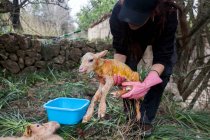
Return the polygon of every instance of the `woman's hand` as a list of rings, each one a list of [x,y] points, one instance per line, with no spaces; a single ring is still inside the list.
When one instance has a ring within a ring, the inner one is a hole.
[[[145,96],[152,86],[156,85],[162,82],[162,81],[157,72],[155,71],[150,71],[150,72],[143,82],[142,83],[140,82],[123,82],[122,85],[125,86],[132,86],[132,90],[125,94],[120,97],[124,98],[133,99],[138,99]]]

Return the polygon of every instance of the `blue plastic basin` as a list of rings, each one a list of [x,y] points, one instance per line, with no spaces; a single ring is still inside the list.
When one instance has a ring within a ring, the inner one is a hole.
[[[51,100],[44,104],[44,108],[45,108],[47,112],[49,122],[50,121],[55,121],[61,124],[73,125],[76,124],[80,123],[82,119],[86,112],[90,102],[89,100],[85,99],[71,98],[61,97],[53,100]]]

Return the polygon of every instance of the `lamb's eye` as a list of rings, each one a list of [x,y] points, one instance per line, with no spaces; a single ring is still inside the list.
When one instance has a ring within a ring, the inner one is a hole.
[[[37,125],[38,128],[40,125]]]
[[[90,59],[89,62],[93,62],[93,59]]]

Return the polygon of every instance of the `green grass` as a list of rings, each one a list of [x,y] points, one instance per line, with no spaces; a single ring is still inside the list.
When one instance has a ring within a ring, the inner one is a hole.
[[[12,111],[14,112],[6,113],[2,113],[1,111],[0,116],[0,132],[1,136],[6,136],[21,135],[24,131],[26,126],[30,124],[30,123],[25,120],[24,116],[23,116],[18,112],[20,111]]]
[[[167,114],[156,119],[158,120],[158,121],[155,128],[156,128],[153,135],[150,139],[168,139],[177,140],[181,139],[186,140],[195,140],[199,138],[205,140],[206,140],[210,139],[210,134],[209,130],[210,126],[210,122],[209,122],[208,118],[210,118],[210,113],[204,112],[181,111],[177,111],[175,115],[174,113],[175,116],[167,115]]]
[[[24,127],[30,123],[37,122],[47,122],[46,112],[43,110],[42,105],[48,100],[63,96],[68,97],[91,98],[89,97],[95,93],[97,86],[86,76],[78,75],[76,71],[67,72],[63,71],[57,71],[49,69],[47,72],[38,72],[21,75],[5,75],[1,73],[0,76],[1,81],[0,84],[1,89],[0,92],[0,136],[9,136],[14,135],[19,136],[24,132]],[[154,140],[158,139],[163,140],[195,140],[199,139],[206,140],[210,138],[210,112],[195,112],[187,110],[181,110],[178,105],[170,100],[170,94],[166,93],[162,100],[161,107],[154,123],[155,128],[152,136],[144,139],[150,140]],[[67,140],[88,139],[140,139],[139,135],[140,129],[136,131],[132,130],[133,122],[127,122],[123,110],[122,99],[118,99],[114,98],[109,95],[107,101],[107,114],[104,119],[99,120],[97,117],[97,106],[93,117],[90,122],[73,126],[63,126],[59,129],[58,134]]]
[[[154,140],[152,139],[180,140],[180,139],[185,140],[198,140],[196,139],[209,140],[210,138],[210,122],[209,120],[210,116],[210,112],[201,111],[197,112],[190,110],[184,110],[179,107],[176,103],[169,100],[170,92],[169,94],[165,93],[167,94],[163,97],[161,104],[160,112],[157,116],[155,124],[155,130],[153,136],[148,139]]]

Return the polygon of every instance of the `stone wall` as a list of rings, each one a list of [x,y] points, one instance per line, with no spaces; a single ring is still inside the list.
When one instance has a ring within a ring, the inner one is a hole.
[[[48,40],[47,43],[41,43],[44,41],[42,40],[15,34],[5,34],[0,37],[0,67],[13,73],[28,72],[35,71],[41,69],[45,69],[49,67],[56,69],[71,69],[79,65],[80,59],[86,52],[97,52],[106,49],[110,48],[110,45],[94,44],[87,43],[84,41],[72,41],[62,40],[56,43],[53,43]]]

